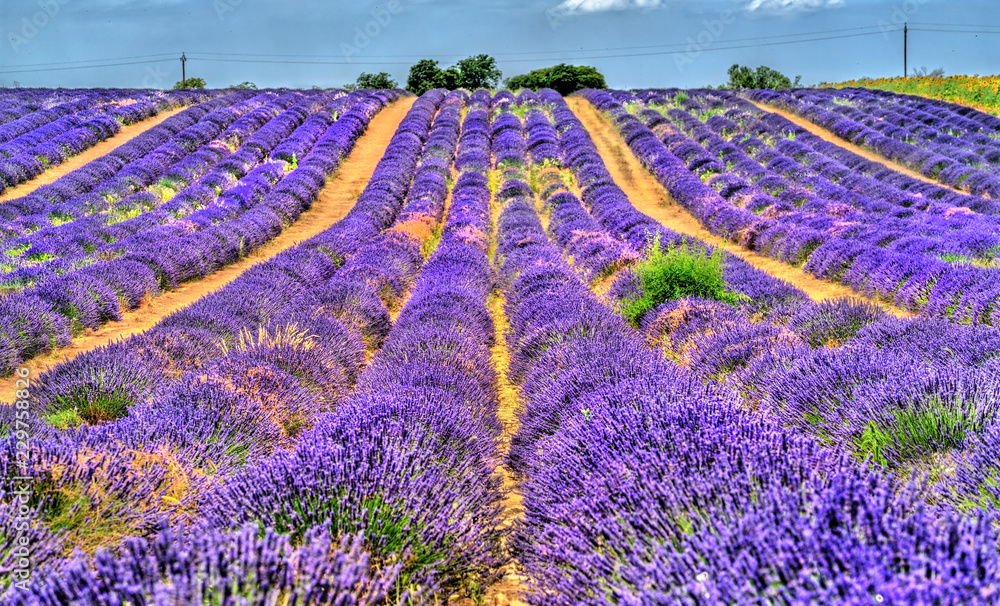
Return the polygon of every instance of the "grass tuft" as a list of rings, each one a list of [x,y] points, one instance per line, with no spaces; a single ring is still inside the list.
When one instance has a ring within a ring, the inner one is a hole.
[[[633,326],[637,326],[648,311],[665,302],[691,296],[719,300],[732,305],[748,299],[745,295],[728,291],[723,276],[723,258],[721,249],[717,249],[710,255],[704,247],[691,247],[686,244],[679,247],[664,249],[656,236],[646,258],[636,265],[634,270],[640,284],[640,294],[634,298],[627,298],[621,301],[621,313]]]

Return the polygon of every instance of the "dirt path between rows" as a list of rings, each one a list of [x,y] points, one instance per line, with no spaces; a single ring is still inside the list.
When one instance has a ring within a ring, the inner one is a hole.
[[[47,170],[37,177],[33,179],[6,190],[0,196],[0,202],[7,201],[33,193],[39,187],[50,184],[59,178],[81,167],[91,161],[100,158],[191,106],[184,106],[160,113],[153,117],[124,127],[116,134],[66,161]]]
[[[968,195],[973,195],[966,191],[949,186],[871,151],[846,140],[838,136],[832,132],[808,120],[786,110],[767,104],[759,103],[743,98],[761,110],[778,115],[830,143],[834,144],[868,160],[882,165],[894,171],[901,173],[918,180]]]
[[[502,290],[497,289],[490,298],[487,305],[494,323],[495,341],[491,351],[491,356],[498,380],[497,391],[499,399],[498,417],[503,427],[503,434],[498,454],[505,459],[509,452],[511,439],[518,431],[520,398],[518,390],[509,380],[510,352],[507,346],[506,335],[509,325],[505,310],[506,298]],[[526,591],[528,578],[524,575],[522,565],[515,560],[508,563],[499,570],[501,577],[485,589],[481,606],[529,606],[522,599]],[[508,529],[524,516],[523,496],[517,482],[505,464],[497,468],[503,477],[503,489],[507,492],[503,505],[501,528]],[[496,227],[499,223],[500,207],[498,200],[493,196],[490,203],[491,221],[494,231],[491,238],[490,259],[494,257],[496,241]],[[454,606],[473,606],[460,602]]]
[[[32,379],[56,364],[111,342],[148,330],[165,317],[193,303],[202,297],[224,287],[248,269],[327,229],[346,215],[373,174],[399,124],[417,98],[407,97],[397,101],[377,114],[348,157],[344,160],[336,173],[329,179],[312,208],[301,215],[298,221],[262,247],[241,260],[199,280],[183,283],[178,289],[163,293],[135,311],[126,312],[122,321],[109,323],[74,340],[69,346],[37,357],[24,363],[22,367],[28,368]],[[0,402],[12,401],[15,388],[15,377],[0,379]]]
[[[498,394],[500,402],[498,416],[505,430],[499,452],[504,458],[508,453],[512,436],[517,432],[519,425],[517,414],[519,403],[519,395],[517,389],[508,381],[507,374],[509,367],[510,357],[506,342],[505,335],[508,325],[504,308],[505,299],[499,291],[491,299],[488,305],[495,327],[495,343],[491,352],[498,379]],[[527,577],[523,575],[521,565],[515,561],[507,564],[500,570],[501,578],[486,589],[483,606],[528,606],[520,599],[526,588]],[[499,469],[503,475],[503,487],[507,494],[503,504],[501,528],[508,529],[524,515],[523,496],[512,474],[504,466]]]
[[[711,233],[693,216],[671,198],[668,193],[644,167],[632,153],[611,122],[583,97],[569,97],[565,100],[587,129],[614,180],[623,190],[636,208],[676,232],[694,237],[739,257],[759,269],[800,289],[815,301],[844,297],[864,298],[846,286],[821,280],[793,266],[742,248]],[[880,301],[868,299],[896,316],[913,317],[911,313]]]

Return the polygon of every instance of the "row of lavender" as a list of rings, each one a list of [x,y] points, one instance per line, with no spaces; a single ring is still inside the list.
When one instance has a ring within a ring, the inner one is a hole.
[[[757,229],[743,231],[740,235],[747,245],[796,263],[833,237],[914,257],[919,263],[991,266],[1000,247],[995,218],[907,194],[875,179],[856,175],[852,168],[811,149],[811,145],[827,147],[831,145],[797,127],[788,132],[801,134],[790,140],[780,124],[773,127],[768,123],[777,121],[792,126],[778,116],[769,116],[732,94],[692,91],[683,103],[688,113],[658,103],[639,113],[669,149],[733,205],[765,217]],[[894,299],[894,285],[868,280],[866,274],[847,271],[842,278],[866,294]],[[806,264],[807,269],[821,271],[825,256],[820,252]],[[781,231],[795,225],[794,232]],[[725,108],[725,118],[716,112]]]
[[[82,92],[49,107],[26,104],[18,107],[36,109],[26,114],[0,124],[0,193],[40,175],[45,169],[59,164],[119,132],[122,126],[132,124],[173,108],[210,99],[214,94],[194,91],[168,91],[103,90]]]
[[[198,194],[185,190],[172,199],[174,212],[184,217],[181,221],[170,211],[145,213],[129,224],[136,233],[95,249],[80,268],[50,277],[39,285],[0,299],[6,313],[0,339],[3,344],[3,370],[8,374],[21,360],[66,343],[72,334],[84,328],[94,328],[109,320],[120,319],[123,309],[136,308],[145,297],[177,286],[178,282],[206,275],[263,245],[310,207],[328,177],[333,173],[377,112],[400,94],[398,90],[369,94],[360,94],[337,99],[311,120],[302,108],[282,122],[283,113],[246,139],[245,155],[237,150],[216,172],[208,171],[205,182],[194,183],[191,189],[200,188],[207,199],[229,182],[233,185],[197,211],[193,202]],[[264,161],[267,154],[278,159],[291,148],[304,154],[294,167],[283,160]],[[100,238],[85,221],[77,233],[80,238]]]
[[[838,280],[869,296],[879,296],[904,308],[961,322],[994,323],[999,293],[992,277],[993,270],[963,263],[951,263],[926,255],[892,251],[851,237],[851,230],[860,228],[851,222],[841,225],[823,216],[817,226],[827,225],[827,229],[814,229],[808,225],[761,216],[729,200],[700,178],[704,172],[706,180],[721,172],[718,185],[735,200],[741,200],[727,186],[767,202],[767,193],[753,187],[745,178],[729,174],[729,169],[697,143],[690,141],[700,152],[694,153],[675,147],[683,158],[678,156],[640,120],[629,113],[612,95],[590,90],[586,96],[598,107],[612,114],[633,152],[653,173],[675,199],[712,231],[748,247],[792,263],[804,263],[804,269],[824,279]],[[685,134],[667,132],[664,137],[674,143]],[[728,141],[725,152],[743,154],[737,146]],[[644,113],[644,119],[655,123],[658,112]],[[940,221],[962,221],[946,214]],[[789,195],[801,197],[802,192],[795,189]],[[797,173],[791,169],[788,174],[797,178]],[[782,174],[790,185],[795,181]],[[915,243],[918,252],[922,243]],[[764,175],[758,167],[758,176]]]
[[[640,324],[646,338],[671,358],[692,369],[702,380],[728,383],[743,396],[747,408],[765,410],[788,425],[894,468],[912,465],[935,453],[960,460],[961,470],[940,487],[959,508],[974,503],[992,509],[996,504],[986,479],[995,464],[981,465],[994,456],[991,443],[997,409],[996,358],[1000,357],[1000,330],[983,326],[959,327],[941,320],[891,318],[875,306],[849,302],[811,303],[758,270],[745,271],[743,284],[726,276],[730,289],[750,295],[750,300],[733,307],[711,301],[669,302],[649,312]],[[590,139],[572,112],[555,110],[564,153],[576,158],[574,168],[578,179],[610,180]],[[624,225],[639,218],[614,183],[584,188],[585,200],[595,199],[586,190],[608,189],[624,201],[611,216]],[[621,275],[609,294],[618,303],[640,287],[629,273]],[[932,430],[923,427],[909,435],[901,429],[907,419],[934,419],[941,417],[942,425]],[[775,299],[771,293],[785,290],[780,305],[764,306],[759,300]],[[627,239],[627,233],[606,222],[612,235]],[[837,368],[835,378],[827,374],[827,367]],[[589,205],[592,211],[605,212],[600,205]]]
[[[26,89],[16,88],[0,90],[0,125],[19,119],[34,113],[66,103],[79,100],[93,94],[93,89]]]
[[[200,603],[205,600],[268,602],[281,596],[284,604],[380,603],[398,595],[400,573],[408,561],[380,541],[398,531],[399,525],[379,526],[374,508],[380,495],[364,493],[365,476],[351,475],[358,483],[353,506],[343,496],[344,482],[311,482],[320,474],[352,474],[359,463],[381,433],[360,433],[333,420],[357,422],[363,417],[324,412],[352,408],[343,401],[359,377],[366,354],[378,348],[390,328],[388,306],[398,306],[423,260],[418,242],[402,233],[385,231],[403,206],[416,203],[419,194],[409,195],[414,171],[435,171],[440,159],[453,153],[459,118],[456,108],[430,126],[445,93],[435,90],[418,100],[401,125],[364,192],[346,219],[322,234],[248,271],[226,288],[163,321],[150,332],[81,357],[43,376],[37,389],[41,415],[70,411],[95,425],[74,431],[56,431],[39,426],[31,468],[39,493],[31,499],[34,546],[49,546],[49,575],[37,574],[28,590],[7,594],[9,604],[108,603]],[[99,549],[95,561],[84,554],[61,560],[66,543],[93,552],[95,535],[110,549]],[[12,467],[4,469],[4,504],[13,504]],[[355,439],[349,446],[332,441],[339,426]],[[14,543],[5,543],[3,574],[8,575]],[[78,496],[77,511],[68,510],[58,496]],[[385,507],[393,507],[399,494],[383,493]],[[6,508],[3,524],[12,529],[17,521]],[[325,510],[326,521],[300,517]],[[13,451],[13,436],[6,437],[4,448]],[[68,463],[67,472],[57,473],[60,461]]]
[[[978,111],[949,103],[884,91],[864,89],[811,89],[783,91],[749,91],[748,98],[788,110],[829,130],[841,138],[874,151],[887,159],[904,165],[947,186],[963,190],[977,196],[987,196],[995,200],[1000,194],[1000,119]]]
[[[884,168],[875,172],[880,178],[866,176],[858,155],[828,143],[778,116],[764,112],[729,92],[691,91],[683,104],[687,110],[668,109],[663,96],[649,98],[656,110],[642,111],[643,119],[674,153],[705,176],[716,190],[735,203],[770,218],[801,222],[813,229],[828,230],[836,226],[844,236],[894,251],[932,254],[939,257],[990,262],[1000,242],[994,234],[998,224],[995,217],[981,215],[988,200],[952,193],[949,204],[915,195],[888,181],[897,174],[910,184],[917,181]],[[829,154],[843,157],[844,163]]]
[[[96,184],[94,189],[53,204],[40,197],[34,199],[37,205],[32,214],[17,216],[0,226],[4,234],[6,286],[9,291],[34,284],[48,276],[66,273],[86,263],[86,256],[104,245],[123,239],[152,224],[165,222],[169,218],[184,218],[176,206],[190,196],[185,186],[214,186],[201,196],[212,201],[220,189],[229,187],[259,162],[256,158],[241,159],[251,147],[247,146],[239,156],[231,153],[230,146],[250,143],[249,139],[258,138],[258,129],[269,124],[274,127],[280,114],[302,98],[294,94],[275,99],[265,94],[244,100],[228,99],[232,102],[209,112],[148,153],[123,168],[120,174]],[[165,217],[146,214],[164,203],[164,197],[176,202],[165,208],[175,212]],[[289,113],[284,131],[298,126],[299,117]],[[208,179],[206,173],[224,160],[229,160]],[[187,194],[180,198],[178,189]]]
[[[712,378],[726,375],[706,366],[712,355],[686,359],[695,376],[653,354],[609,309],[600,306],[543,235],[523,174],[511,169],[501,191],[506,209],[501,221],[498,254],[509,287],[510,343],[521,374],[526,410],[511,455],[513,467],[525,473],[526,522],[518,531],[519,554],[537,585],[532,603],[872,603],[990,603],[997,586],[996,538],[985,515],[960,516],[947,508],[928,510],[916,488],[856,462],[853,457],[785,427],[782,416],[742,413],[745,402]],[[674,316],[659,326],[663,334],[709,341],[716,332],[729,334],[715,343],[722,352],[736,353],[735,324],[759,329],[748,331],[759,356],[781,344],[760,337],[779,328],[750,322],[749,309],[716,304],[740,321],[710,315],[711,302],[681,301],[659,311]],[[584,133],[550,95],[567,158],[572,158],[576,175],[612,196],[613,183]],[[812,308],[814,323],[836,324],[819,312],[838,309],[799,302],[800,309]],[[621,205],[612,216],[625,225],[642,217]],[[754,276],[766,292],[769,280]],[[962,330],[938,321],[938,328]]]

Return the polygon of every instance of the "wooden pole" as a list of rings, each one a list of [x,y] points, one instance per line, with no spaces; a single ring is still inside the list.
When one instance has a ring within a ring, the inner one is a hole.
[[[908,59],[907,55],[908,35],[908,24],[904,23],[904,78],[908,77]]]

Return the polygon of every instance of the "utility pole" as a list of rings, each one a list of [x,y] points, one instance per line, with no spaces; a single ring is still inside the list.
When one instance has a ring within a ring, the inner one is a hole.
[[[908,24],[904,22],[904,78],[908,77],[907,51],[908,37]]]
[[[182,51],[182,55],[180,59],[182,66],[182,78],[181,83],[183,88],[186,88],[186,55]]]

